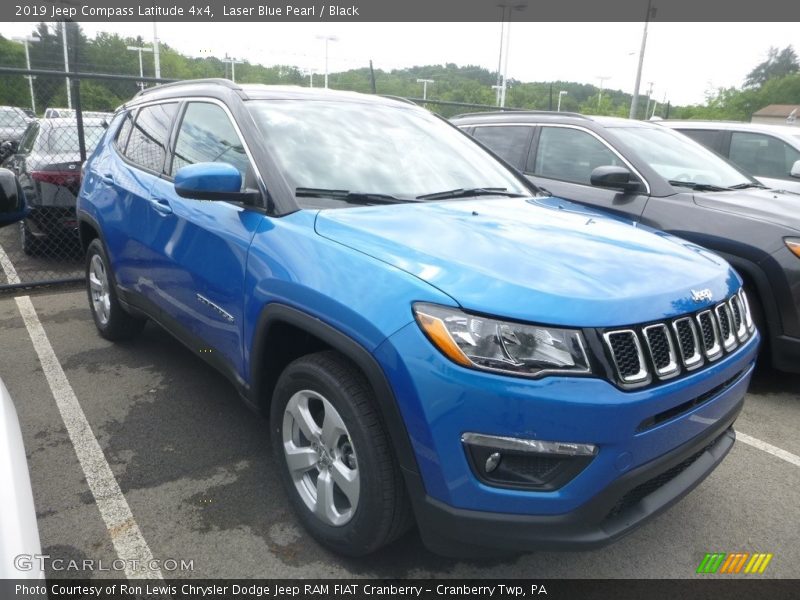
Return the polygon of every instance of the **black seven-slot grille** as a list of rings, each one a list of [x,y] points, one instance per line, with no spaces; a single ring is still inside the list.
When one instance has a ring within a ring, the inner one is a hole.
[[[664,380],[698,368],[707,362],[712,362],[731,352],[752,335],[754,327],[746,294],[742,290],[712,308],[663,322],[606,331],[603,336],[619,380],[625,385],[645,385],[655,379]]]

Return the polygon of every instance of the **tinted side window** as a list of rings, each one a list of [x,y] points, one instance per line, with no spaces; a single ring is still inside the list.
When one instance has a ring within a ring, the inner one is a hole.
[[[123,118],[124,119],[122,124],[118,130],[115,140],[115,144],[119,150],[124,152],[133,123],[133,112],[126,112]]]
[[[188,105],[181,123],[177,138],[170,173],[173,177],[181,167],[201,162],[223,162],[231,164],[239,170],[242,175],[243,187],[248,173],[249,161],[242,143],[227,114],[220,106],[209,103],[195,102]]]
[[[605,145],[589,133],[576,129],[556,127],[542,127],[540,134],[534,169],[534,175],[589,185],[591,172],[598,166],[624,166],[621,160]]]
[[[800,151],[793,148],[781,140],[765,134],[745,132],[732,132],[729,159],[752,174],[767,177],[789,179],[791,167],[795,161],[800,159]]]
[[[719,152],[719,132],[712,130],[690,129],[680,129],[679,132],[712,150]]]
[[[162,172],[171,124],[176,114],[178,103],[164,103],[141,108],[138,112],[125,152],[125,156],[135,163],[145,168],[159,173]]]
[[[486,145],[498,155],[519,169],[524,169],[530,145],[531,135],[533,128],[525,126],[480,126],[475,128],[473,136]]]

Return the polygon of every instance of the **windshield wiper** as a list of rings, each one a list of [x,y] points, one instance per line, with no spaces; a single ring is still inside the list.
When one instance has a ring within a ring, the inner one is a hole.
[[[388,194],[364,192],[353,192],[345,190],[297,187],[294,194],[299,197],[330,198],[344,201],[353,204],[394,204],[414,201],[413,199],[399,198]]]
[[[764,189],[768,187],[762,184],[754,183],[747,182],[747,183],[738,184],[730,187],[729,189],[735,190],[739,190],[751,188]]]
[[[430,200],[449,199],[491,195],[495,196],[518,197],[526,197],[522,194],[510,192],[505,188],[493,187],[485,187],[481,188],[471,188],[467,189],[461,188],[432,193],[422,195],[415,197],[419,200]]]
[[[722,187],[711,184],[700,183],[688,181],[674,180],[667,181],[672,185],[686,187],[698,191],[729,191],[735,188]]]

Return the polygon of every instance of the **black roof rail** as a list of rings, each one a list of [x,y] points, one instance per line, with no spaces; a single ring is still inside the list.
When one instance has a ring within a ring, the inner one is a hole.
[[[207,84],[218,85],[235,90],[241,90],[242,88],[237,84],[227,79],[221,78],[203,78],[201,79],[187,79],[168,83],[140,90],[134,97],[135,98],[160,90],[183,85],[202,84]]]
[[[504,111],[499,110],[495,111],[490,111],[466,113],[459,114],[450,118],[453,119],[467,117],[471,117],[491,115],[497,115],[501,114],[506,115],[524,115],[528,114],[554,116],[565,116],[589,120],[593,120],[588,116],[580,113],[564,111],[532,110],[524,110]]]

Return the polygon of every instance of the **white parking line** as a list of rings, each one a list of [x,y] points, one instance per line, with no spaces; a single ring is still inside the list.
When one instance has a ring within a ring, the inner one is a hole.
[[[85,476],[119,558],[125,561],[125,573],[128,578],[163,578],[161,570],[153,560],[153,555],[137,524],[99,444],[42,326],[29,296],[15,298],[17,305],[30,337]],[[17,272],[0,245],[0,262],[9,283],[19,283]]]
[[[737,430],[736,433],[736,439],[777,457],[798,467],[800,467],[800,456],[798,456],[761,440],[748,435]]]

